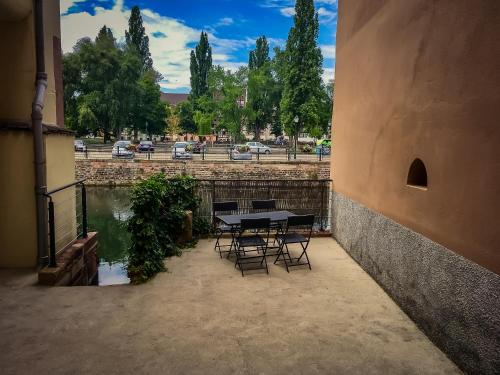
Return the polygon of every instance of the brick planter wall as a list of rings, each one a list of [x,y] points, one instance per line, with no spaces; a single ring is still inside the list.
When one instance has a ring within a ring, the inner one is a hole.
[[[129,185],[139,180],[146,178],[155,173],[162,172],[168,176],[172,176],[184,173],[202,179],[330,179],[330,162],[278,162],[274,161],[250,162],[210,161],[164,161],[142,160],[76,160],[76,179],[86,178],[89,185]]]

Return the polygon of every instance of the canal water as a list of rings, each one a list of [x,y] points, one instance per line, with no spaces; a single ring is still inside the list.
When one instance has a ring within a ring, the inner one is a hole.
[[[106,285],[125,284],[130,282],[125,268],[127,255],[127,250],[130,243],[130,237],[126,227],[126,221],[131,216],[130,203],[130,195],[131,189],[126,187],[96,187],[88,186],[87,191],[88,223],[90,230],[98,232],[99,240],[98,254],[99,258],[99,266],[98,271],[99,285]]]

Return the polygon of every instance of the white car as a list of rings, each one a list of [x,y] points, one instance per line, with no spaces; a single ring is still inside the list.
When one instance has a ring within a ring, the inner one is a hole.
[[[259,142],[247,142],[246,145],[250,148],[250,152],[252,153],[256,153],[263,154],[261,153],[269,154],[271,153],[271,149],[267,146]]]
[[[192,145],[188,142],[177,142],[173,145],[172,152],[172,159],[192,159],[192,155],[187,149],[193,148],[192,147]]]
[[[75,140],[74,143],[74,150],[78,152],[85,152],[87,148],[85,144],[82,140]]]
[[[133,158],[135,155],[134,151],[131,150],[131,142],[129,141],[117,141],[113,146],[112,153],[112,157],[115,158]]]

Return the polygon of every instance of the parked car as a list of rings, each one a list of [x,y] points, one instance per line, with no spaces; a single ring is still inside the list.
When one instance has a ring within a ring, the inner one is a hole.
[[[271,152],[271,148],[265,145],[260,142],[247,142],[246,145],[250,148],[250,152],[253,153],[257,153],[262,154],[260,153],[270,154]]]
[[[115,158],[132,158],[136,155],[135,154],[132,148],[133,146],[130,141],[121,140],[123,141],[121,141],[116,142],[113,146],[112,153],[112,157]]]
[[[74,150],[78,152],[85,152],[87,150],[87,146],[85,144],[82,140],[75,140],[74,143]]]
[[[195,142],[193,141],[189,143],[191,143],[193,148],[192,147],[192,152],[196,154],[200,154],[205,146],[204,145],[202,142]]]
[[[189,142],[177,142],[173,145],[172,152],[172,159],[192,159],[192,153],[189,151],[192,151],[193,147]]]
[[[142,140],[137,147],[138,152],[154,152],[154,146],[152,141],[150,141]]]
[[[326,146],[321,145],[317,145],[319,146],[316,146],[316,154],[319,155],[321,151],[322,156],[323,155],[330,155],[331,151],[331,148]]]
[[[251,160],[252,158],[252,154],[251,154],[249,146],[245,145],[234,145],[234,146],[231,151],[231,159],[234,160]]]

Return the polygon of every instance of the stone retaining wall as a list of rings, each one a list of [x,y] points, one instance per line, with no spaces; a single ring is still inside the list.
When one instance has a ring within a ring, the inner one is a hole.
[[[155,173],[162,172],[168,176],[172,176],[184,173],[202,179],[330,179],[330,162],[278,162],[274,161],[248,162],[220,161],[164,161],[142,160],[76,160],[76,179],[86,178],[87,185],[128,185],[145,178]]]

